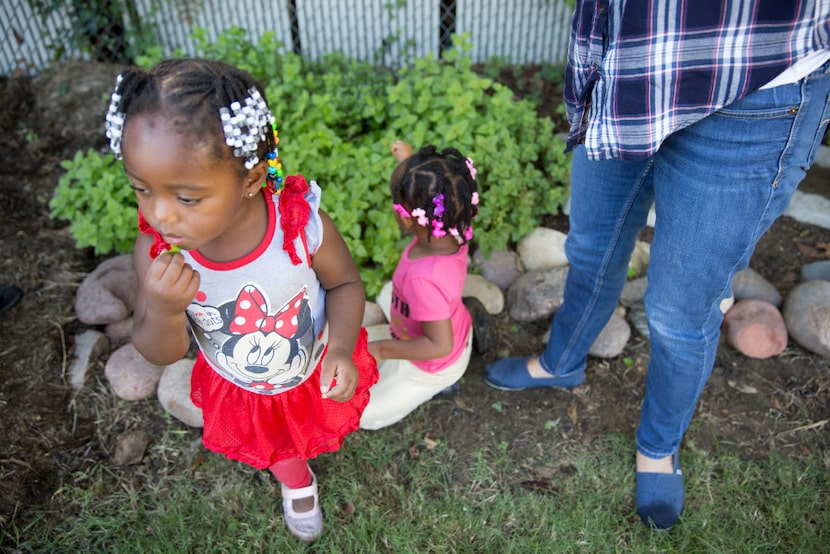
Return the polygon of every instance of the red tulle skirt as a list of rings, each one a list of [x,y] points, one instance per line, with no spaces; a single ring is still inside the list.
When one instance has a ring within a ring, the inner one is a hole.
[[[304,383],[288,391],[274,395],[257,394],[240,388],[216,373],[199,352],[193,371],[191,382],[191,398],[195,405],[202,409],[204,422],[203,443],[207,448],[262,470],[281,460],[290,458],[311,459],[324,452],[336,451],[341,446],[346,435],[358,429],[361,416],[369,400],[369,388],[379,380],[376,362],[368,350],[366,330],[362,328],[352,357],[359,373],[359,381],[353,397],[345,403],[322,398],[320,391],[320,364]]]

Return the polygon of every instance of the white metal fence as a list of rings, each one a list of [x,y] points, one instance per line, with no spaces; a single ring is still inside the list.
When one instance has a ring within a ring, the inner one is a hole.
[[[16,72],[32,73],[41,70],[57,57],[97,58],[113,61],[113,52],[129,59],[139,40],[139,30],[145,33],[143,41],[161,44],[168,54],[178,47],[188,54],[194,53],[194,41],[189,37],[195,28],[202,28],[211,40],[234,25],[244,29],[253,43],[266,31],[272,31],[287,50],[315,59],[336,50],[349,57],[394,67],[404,65],[413,58],[436,54],[450,46],[452,34],[469,33],[474,61],[481,62],[498,56],[510,63],[557,63],[563,61],[566,52],[570,11],[565,0],[138,0],[0,0],[0,26],[3,38],[0,44],[0,73],[5,74]],[[91,14],[80,11],[91,6],[108,6],[108,12]]]

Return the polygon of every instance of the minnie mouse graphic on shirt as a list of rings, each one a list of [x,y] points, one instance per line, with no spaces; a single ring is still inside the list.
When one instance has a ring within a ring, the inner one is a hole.
[[[190,320],[201,332],[196,334],[204,354],[221,375],[242,387],[262,394],[273,394],[285,391],[302,383],[316,366],[324,346],[323,331],[315,342],[313,321],[305,287],[276,311],[271,312],[266,298],[256,285],[244,285],[235,300],[215,308],[194,302],[187,310]]]

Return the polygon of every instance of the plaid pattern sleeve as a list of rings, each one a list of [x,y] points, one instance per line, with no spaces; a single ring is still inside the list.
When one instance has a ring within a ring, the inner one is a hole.
[[[565,98],[570,126],[567,150],[582,142],[586,145],[589,158],[596,160],[616,158],[632,160],[643,159],[655,153],[668,135],[699,120],[761,87],[799,59],[813,52],[830,48],[830,0],[577,0],[572,22],[566,73]]]

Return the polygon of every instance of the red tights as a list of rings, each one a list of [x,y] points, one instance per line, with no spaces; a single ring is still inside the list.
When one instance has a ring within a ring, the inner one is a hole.
[[[287,487],[294,489],[308,486],[311,482],[311,475],[309,467],[306,461],[299,458],[291,458],[277,462],[268,468],[275,478]]]

